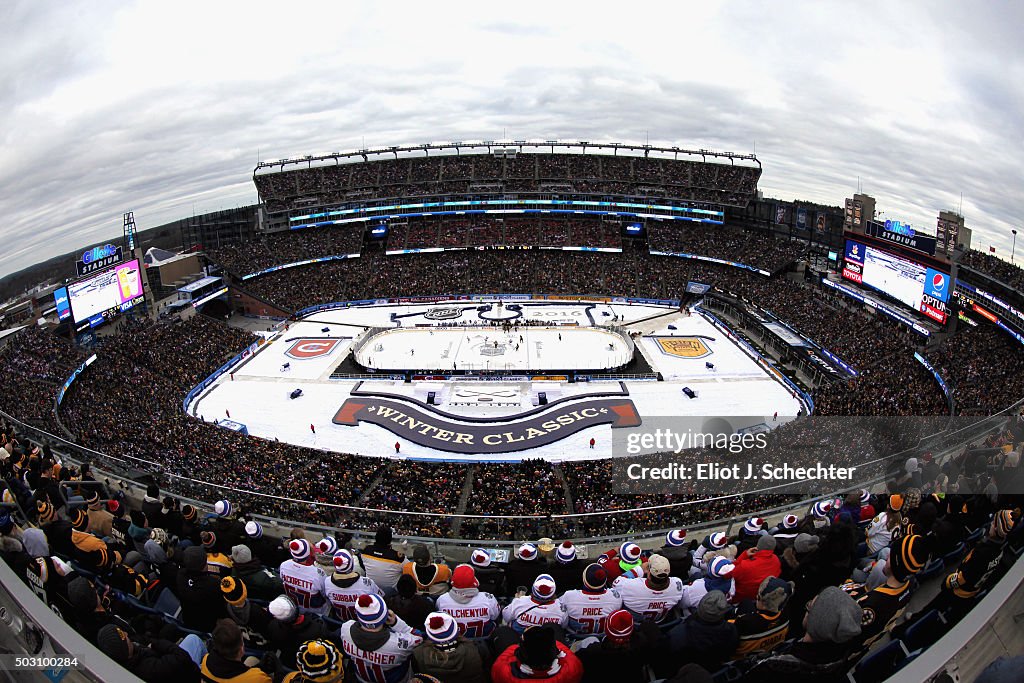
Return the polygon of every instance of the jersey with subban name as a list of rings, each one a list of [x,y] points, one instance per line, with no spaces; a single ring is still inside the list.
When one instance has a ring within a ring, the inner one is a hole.
[[[609,589],[596,592],[582,590],[569,590],[560,599],[565,606],[568,618],[566,629],[571,636],[578,638],[592,635],[603,636],[608,617],[614,612],[622,608],[623,602],[621,597],[616,589]]]
[[[360,576],[349,587],[344,587],[337,584],[329,576],[324,583],[324,594],[331,607],[334,617],[341,621],[346,621],[356,619],[355,603],[362,594],[374,594],[384,598],[384,592],[370,579]]]
[[[564,628],[567,623],[567,614],[565,606],[557,599],[549,603],[538,603],[530,596],[524,596],[513,599],[504,609],[502,615],[505,623],[518,633],[523,633],[529,627],[556,624]]]
[[[478,638],[490,635],[496,625],[496,620],[500,617],[501,609],[496,599],[491,593],[479,592],[466,602],[462,603],[455,601],[448,592],[437,597],[437,609],[450,615],[458,624],[460,633],[468,638]]]
[[[324,596],[324,585],[326,577],[324,571],[316,565],[303,565],[291,560],[285,560],[280,567],[280,575],[285,593],[294,600],[300,611],[308,613],[325,614],[330,607]]]
[[[410,680],[410,659],[413,649],[423,640],[412,633],[412,629],[399,618],[397,623],[389,629],[389,638],[382,646],[373,651],[363,650],[356,645],[352,636],[352,630],[359,627],[355,621],[344,622],[339,632],[344,652],[352,662],[356,680],[362,683],[404,683]]]
[[[681,579],[677,577],[670,577],[668,585],[665,589],[659,590],[650,587],[646,579],[625,579],[616,581],[615,587],[622,599],[624,608],[643,620],[658,623],[665,621],[681,599],[684,585]]]

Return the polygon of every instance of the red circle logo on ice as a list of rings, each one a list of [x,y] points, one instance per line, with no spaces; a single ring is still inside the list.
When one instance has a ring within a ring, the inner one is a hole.
[[[326,356],[330,354],[338,344],[340,340],[336,339],[298,339],[285,351],[285,355],[291,358],[299,360],[307,360]]]
[[[933,288],[941,291],[944,285],[944,278],[943,274],[939,273],[935,273],[933,276]]]

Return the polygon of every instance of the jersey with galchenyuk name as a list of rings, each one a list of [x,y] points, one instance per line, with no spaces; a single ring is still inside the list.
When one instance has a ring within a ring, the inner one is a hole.
[[[448,592],[437,597],[437,609],[450,615],[458,624],[460,633],[468,638],[478,638],[490,635],[496,625],[496,620],[501,616],[501,609],[496,599],[492,594],[485,592],[479,592],[464,603],[458,602]]]

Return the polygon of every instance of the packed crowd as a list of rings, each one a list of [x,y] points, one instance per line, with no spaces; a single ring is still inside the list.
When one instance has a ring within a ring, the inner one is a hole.
[[[1024,291],[1024,269],[1017,265],[1006,261],[991,254],[972,249],[967,251],[961,259],[961,264],[985,274],[1019,291]]]
[[[1018,342],[998,328],[987,325],[982,327],[968,328],[945,340],[937,350],[929,352],[927,356],[937,367],[952,389],[958,413],[964,415],[986,415],[993,414],[1011,406],[1021,400],[1020,382],[1024,374],[1024,355]]]
[[[361,251],[363,232],[360,226],[342,225],[310,228],[269,235],[261,240],[248,241],[243,244],[227,245],[208,251],[207,256],[230,272],[240,277],[275,266],[321,257],[357,254]]]
[[[653,222],[648,225],[648,241],[651,251],[696,254],[739,263],[774,272],[790,264],[802,254],[805,248],[803,243],[769,239],[750,233],[722,226],[710,229],[706,226],[671,222],[665,223]]]
[[[56,338],[48,331],[40,327],[28,326],[0,340],[0,389],[0,409],[10,414],[16,414],[29,423],[52,432],[60,431],[53,412],[58,389],[76,367],[85,360],[85,355],[72,345]]]
[[[554,183],[564,192],[572,193],[673,198],[717,204],[745,205],[754,194],[761,169],[757,167],[665,159],[607,155],[521,154],[508,159],[479,153],[345,163],[255,175],[255,184],[270,213],[309,206],[312,199],[318,207],[359,200],[474,193],[536,192],[549,190]]]
[[[659,546],[646,551],[630,540],[583,554],[571,541],[523,540],[505,562],[485,548],[472,549],[465,564],[432,554],[428,546],[395,541],[391,527],[383,524],[361,548],[340,529],[314,535],[296,527],[278,538],[229,498],[220,498],[208,515],[150,485],[140,503],[96,480],[89,466],[74,467],[0,422],[0,489],[7,507],[0,511],[0,556],[34,593],[109,658],[148,683],[216,681],[243,683],[380,683],[384,681],[510,682],[523,679],[570,683],[615,680],[624,683],[728,680],[749,683],[777,681],[828,683],[843,681],[864,655],[894,639],[928,648],[942,635],[915,636],[909,628],[938,609],[948,627],[958,622],[1019,558],[1024,546],[1020,495],[1000,492],[1023,490],[1019,457],[1024,441],[1024,422],[1018,416],[945,463],[912,457],[888,479],[884,491],[855,490],[838,499],[820,499],[771,525],[759,516],[749,517],[731,533],[717,529],[689,535],[678,518]],[[939,587],[930,603],[916,597],[928,573]]]

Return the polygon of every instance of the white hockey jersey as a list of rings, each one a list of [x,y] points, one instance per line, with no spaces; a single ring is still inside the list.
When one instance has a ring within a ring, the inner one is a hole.
[[[330,606],[334,617],[341,621],[346,621],[356,619],[355,603],[361,594],[374,594],[384,598],[384,592],[370,579],[360,576],[349,587],[344,587],[335,583],[330,576],[326,578],[324,584],[324,594]]]
[[[289,559],[281,563],[279,571],[285,593],[295,602],[301,612],[322,615],[326,614],[330,607],[324,595],[324,584],[326,576],[323,570],[315,564],[311,565],[303,565]]]
[[[460,633],[468,638],[480,638],[490,635],[496,625],[496,620],[501,616],[501,609],[496,599],[491,593],[479,592],[464,602],[460,602],[454,599],[451,592],[438,596],[436,604],[438,610],[450,614],[458,624]]]
[[[550,603],[538,603],[529,595],[513,599],[503,610],[502,615],[505,623],[518,633],[523,633],[528,627],[552,624],[558,624],[564,628],[567,624],[568,619],[566,609],[563,603],[558,598]]]
[[[566,608],[568,620],[566,628],[569,635],[575,638],[581,638],[592,635],[603,636],[607,619],[613,612],[622,608],[623,603],[621,597],[616,589],[608,589],[597,592],[592,592],[581,590],[569,590],[560,599]]]
[[[368,651],[359,648],[353,640],[352,630],[359,627],[357,621],[347,621],[341,627],[339,632],[344,652],[352,661],[356,679],[361,683],[405,683],[411,679],[411,657],[413,650],[423,639],[412,633],[412,629],[398,617],[396,624],[390,628],[389,640],[376,650]]]
[[[680,601],[683,593],[683,581],[677,577],[670,577],[668,585],[665,589],[659,590],[649,587],[647,579],[626,579],[621,581],[617,580],[614,585],[622,599],[624,608],[633,613],[635,617],[658,623],[664,621]]]

